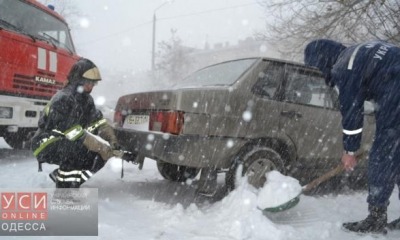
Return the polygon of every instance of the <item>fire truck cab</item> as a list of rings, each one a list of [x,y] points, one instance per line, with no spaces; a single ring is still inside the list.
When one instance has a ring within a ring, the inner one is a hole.
[[[63,86],[70,68],[79,58],[75,50],[68,25],[60,15],[52,9],[34,0],[0,0],[0,119],[0,134],[11,147],[16,148],[28,147],[23,143],[28,141],[32,133],[37,129],[38,121],[44,107],[57,90]]]

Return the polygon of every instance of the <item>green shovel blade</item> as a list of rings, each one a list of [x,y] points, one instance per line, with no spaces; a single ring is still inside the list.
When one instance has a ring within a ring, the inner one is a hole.
[[[260,209],[264,212],[279,212],[287,210],[294,207],[295,206],[299,203],[300,199],[300,195],[298,195],[298,196],[283,204],[279,205],[275,207],[266,208],[264,209]]]

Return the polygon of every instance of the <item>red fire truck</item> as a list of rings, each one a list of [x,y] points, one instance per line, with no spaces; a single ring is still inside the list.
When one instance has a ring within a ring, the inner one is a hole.
[[[71,67],[79,58],[75,51],[69,28],[65,20],[52,9],[34,0],[0,0],[0,119],[0,134],[12,148],[22,148],[32,132],[36,129],[41,112],[48,101],[63,84]]]

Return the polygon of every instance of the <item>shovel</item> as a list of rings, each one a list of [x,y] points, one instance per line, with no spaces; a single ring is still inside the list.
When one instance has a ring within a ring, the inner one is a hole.
[[[344,171],[344,167],[342,163],[340,162],[335,168],[327,172],[321,176],[315,179],[306,185],[302,187],[302,190],[297,196],[290,200],[284,203],[277,206],[263,209],[260,209],[264,212],[277,212],[284,211],[291,208],[295,206],[299,203],[301,194],[306,193],[318,186],[322,183],[343,172]],[[357,159],[361,159],[365,154],[365,152],[361,153],[356,156]]]

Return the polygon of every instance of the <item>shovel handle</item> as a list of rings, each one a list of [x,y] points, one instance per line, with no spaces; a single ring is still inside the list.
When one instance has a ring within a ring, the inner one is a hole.
[[[341,173],[344,169],[344,167],[342,163],[341,163],[335,167],[335,168],[331,170],[319,177],[315,179],[302,188],[302,192],[308,192],[317,186],[335,176]]]
[[[303,187],[302,192],[308,192],[317,186],[335,176],[343,172],[344,170],[344,165],[341,163],[339,163],[335,168],[331,170],[314,180],[309,183],[305,186]],[[363,158],[365,156],[366,152],[363,152],[359,154],[355,157],[359,160]]]

